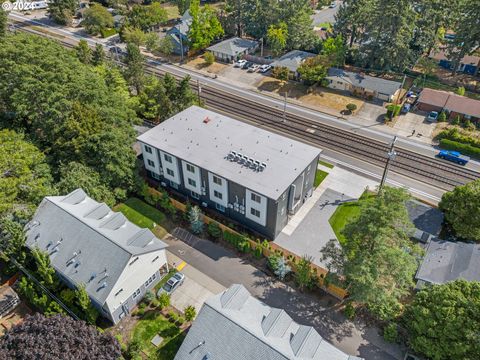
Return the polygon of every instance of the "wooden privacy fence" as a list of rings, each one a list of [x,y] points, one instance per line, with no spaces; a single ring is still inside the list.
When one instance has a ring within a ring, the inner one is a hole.
[[[263,246],[261,241],[256,241],[238,232],[210,217],[206,215],[202,214],[202,219],[205,224],[216,223],[221,230],[240,237],[249,242],[251,250],[255,250],[258,247],[262,247],[262,253],[264,257],[268,257],[276,252],[281,252],[287,261],[289,265],[294,271],[296,265],[302,258],[291,252],[272,242],[268,242],[268,247]],[[318,286],[328,293],[342,301],[347,295],[347,290],[332,284],[325,284],[325,278],[328,272],[327,270],[317,265],[312,263],[310,268],[314,271],[318,278]],[[170,197],[170,200],[173,206],[180,211],[185,212],[187,208],[185,204]],[[149,187],[149,191],[151,194],[162,195],[162,193],[153,188]]]

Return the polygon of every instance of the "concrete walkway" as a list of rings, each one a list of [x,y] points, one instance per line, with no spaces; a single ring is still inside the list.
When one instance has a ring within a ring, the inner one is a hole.
[[[330,296],[323,293],[313,294],[304,294],[267,275],[219,245],[203,239],[198,240],[191,246],[171,236],[163,239],[169,246],[170,253],[174,254],[196,269],[223,286],[228,287],[236,283],[242,284],[257,298],[271,306],[285,309],[292,317],[296,321],[303,324],[314,326],[321,336],[348,354],[360,356],[367,360],[399,360],[403,359],[404,350],[397,345],[386,343],[375,327],[367,326],[360,321],[353,322],[345,318],[341,312],[336,308],[337,300]]]

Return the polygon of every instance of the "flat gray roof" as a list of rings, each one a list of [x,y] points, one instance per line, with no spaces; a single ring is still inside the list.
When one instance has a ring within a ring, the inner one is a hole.
[[[316,54],[308,52],[298,50],[294,50],[285,54],[279,58],[274,61],[271,65],[275,67],[287,67],[290,71],[295,72],[305,59],[317,56]]]
[[[435,284],[442,284],[459,279],[464,279],[470,281],[480,281],[480,244],[467,243],[461,242],[453,242],[435,239],[430,241],[427,247],[425,256],[416,276],[417,280],[421,280]]]
[[[127,220],[122,213],[113,212],[105,203],[99,203],[86,195],[82,189],[78,189],[67,195],[45,197],[39,206],[32,221],[26,226],[26,246],[31,249],[37,248],[49,254],[52,265],[58,272],[75,284],[85,284],[87,293],[96,300],[99,304],[103,304],[119,278],[133,256],[164,249],[168,246],[156,237],[150,230],[139,227]]]
[[[361,360],[360,358],[346,354],[323,339],[313,327],[298,324],[282,309],[272,308],[251,296],[244,286],[239,284],[234,284],[230,288],[206,301],[189,331],[174,360],[220,359],[225,360],[331,360]]]
[[[366,89],[373,90],[383,94],[394,95],[399,88],[401,87],[401,83],[376,77],[374,77],[358,73],[346,71],[342,69],[334,68],[329,68],[327,79],[335,81],[339,81],[350,84],[357,87],[362,87]]]
[[[253,40],[243,39],[238,37],[234,37],[223,41],[211,46],[207,48],[207,50],[220,53],[226,54],[231,56],[235,56],[242,53],[246,50],[251,49],[257,46],[258,42]]]
[[[152,146],[218,175],[274,200],[278,199],[283,193],[320,153],[320,149],[248,124],[197,106],[192,106],[136,138],[141,142]],[[231,151],[235,151],[267,165],[263,171],[255,171],[236,162],[229,161],[226,157]]]

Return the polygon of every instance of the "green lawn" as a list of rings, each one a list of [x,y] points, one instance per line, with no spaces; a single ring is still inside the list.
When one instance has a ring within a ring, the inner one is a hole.
[[[155,286],[154,288],[155,290],[155,295],[158,291],[177,271],[175,268],[170,268],[169,273],[162,278]]]
[[[128,220],[140,227],[149,229],[153,231],[157,237],[161,238],[168,232],[161,226],[165,221],[165,216],[162,212],[150,205],[137,198],[132,197],[125,202],[115,207],[114,210],[122,212],[126,216]]]
[[[315,188],[325,179],[328,174],[327,172],[317,169],[315,176],[314,182],[314,186]]]
[[[175,19],[180,17],[180,15],[178,11],[178,7],[176,5],[168,4],[164,4],[166,5],[162,7],[167,11],[167,14],[168,20]]]
[[[322,160],[319,160],[319,164],[320,164],[331,169],[332,168],[334,168],[334,165],[329,163]]]
[[[331,31],[332,29],[332,24],[328,22],[322,22],[314,25],[317,27],[324,28],[328,29],[327,30],[327,31]]]
[[[133,332],[132,340],[137,340],[141,344],[142,350],[150,358],[161,360],[173,360],[185,336],[179,329],[177,326],[171,323],[162,315],[154,311],[145,314],[142,319],[138,321]],[[151,343],[151,341],[157,333],[158,334],[165,339],[164,340],[158,349]]]
[[[345,238],[342,233],[342,231],[345,227],[345,225],[360,214],[360,205],[361,203],[370,199],[376,195],[369,193],[364,193],[358,201],[346,202],[338,206],[336,210],[329,220],[329,222],[338,239],[341,244],[345,243]]]

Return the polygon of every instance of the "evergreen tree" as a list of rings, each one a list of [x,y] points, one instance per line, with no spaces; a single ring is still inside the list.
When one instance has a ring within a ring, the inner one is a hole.
[[[141,53],[139,47],[134,44],[130,43],[127,46],[127,54],[125,58],[126,67],[125,72],[125,77],[129,83],[129,85],[133,86],[136,90],[137,94],[140,93],[144,83],[144,57]]]
[[[103,64],[105,60],[105,54],[104,49],[102,45],[97,43],[94,50],[93,51],[92,55],[92,59],[91,63],[95,66],[98,66]]]
[[[75,13],[79,6],[79,0],[50,0],[48,4],[48,13],[51,18],[57,23],[61,25],[66,25],[70,24],[72,20]]]
[[[0,41],[6,36],[7,30],[8,17],[6,11],[1,8],[0,6]]]
[[[202,213],[199,207],[197,206],[193,206],[190,210],[188,214],[189,222],[190,220],[190,226],[193,233],[198,235],[202,233],[203,231],[203,226]]]
[[[89,46],[87,42],[87,41],[82,39],[75,48],[77,56],[77,57],[82,63],[86,64],[90,64],[92,60],[92,51]]]

